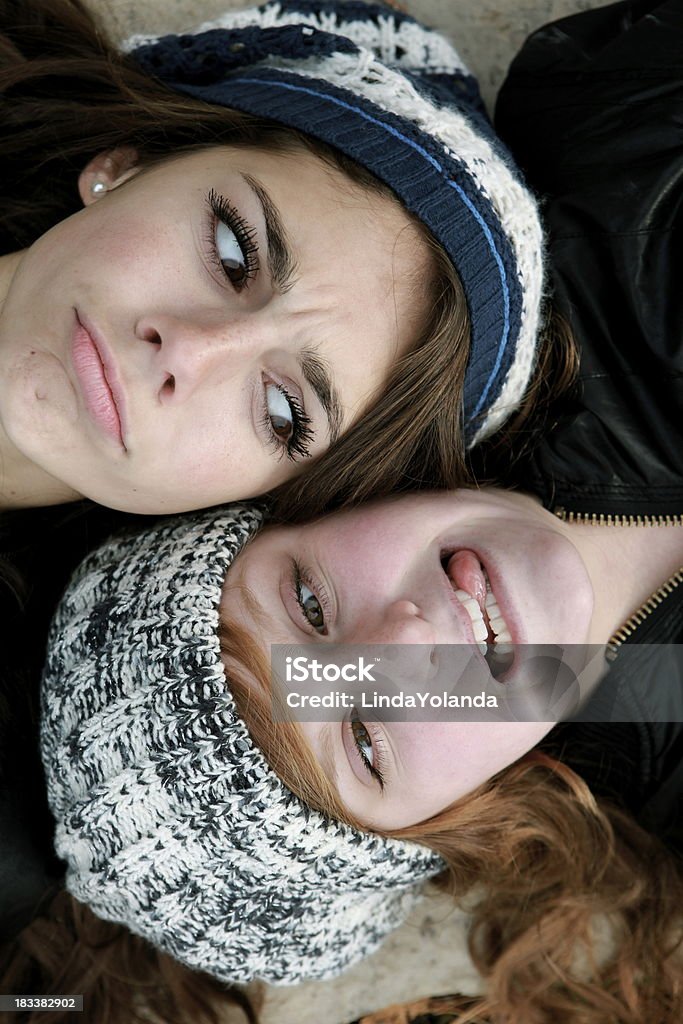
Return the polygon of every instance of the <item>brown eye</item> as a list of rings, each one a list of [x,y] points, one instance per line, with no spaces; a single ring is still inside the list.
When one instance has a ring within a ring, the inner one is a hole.
[[[298,587],[298,600],[304,616],[309,624],[318,632],[322,634],[326,634],[326,629],[323,610],[315,594],[301,581]]]
[[[215,238],[218,257],[226,275],[232,283],[239,287],[246,279],[247,271],[241,247],[235,233],[229,225],[219,221],[216,227]]]
[[[241,288],[247,280],[247,274],[245,265],[224,259],[221,263],[227,277],[236,288]]]
[[[208,203],[211,214],[210,256],[238,293],[247,288],[251,279],[255,277],[259,269],[258,248],[255,231],[226,199],[212,190],[208,194]]]
[[[292,410],[286,395],[276,386],[269,383],[266,387],[266,401],[269,421],[273,432],[280,441],[287,442],[292,435],[294,427]]]
[[[354,740],[361,756],[370,768],[374,762],[374,757],[372,741],[367,729],[357,716],[357,712],[351,719],[351,727]]]

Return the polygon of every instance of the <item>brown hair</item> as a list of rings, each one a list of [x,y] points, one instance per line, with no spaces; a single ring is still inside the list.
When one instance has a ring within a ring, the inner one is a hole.
[[[207,975],[190,970],[154,948],[122,926],[101,920],[67,893],[62,891],[56,893],[31,924],[22,931],[15,942],[0,947],[0,990],[5,993],[60,994],[83,994],[84,1020],[105,1024],[227,1024],[226,1005],[241,1009],[240,1022],[257,1024],[257,1009],[249,995],[238,988],[224,985]],[[17,1012],[11,1019],[27,1024],[67,1024],[75,1019],[73,1010],[56,1009]]]
[[[610,803],[597,800],[584,781],[566,765],[535,750],[429,820],[386,834],[423,843],[443,856],[448,868],[436,881],[471,911],[470,952],[487,985],[488,995],[468,1002],[452,1001],[458,1024],[487,1021],[493,1024],[543,1024],[552,1019],[567,1024],[650,1024],[683,1019],[683,872],[680,864],[657,838],[641,829],[631,816]],[[268,694],[270,674],[262,647],[240,627],[226,622],[221,629],[221,647],[228,665],[231,689],[253,738],[287,786],[319,811],[355,825],[309,750],[296,723],[273,723]],[[248,688],[245,670],[261,685]],[[600,933],[601,923],[608,926],[609,936]]]
[[[79,0],[0,0],[0,93],[3,105],[3,189],[0,198],[0,252],[24,247],[81,206],[75,183],[82,168],[98,153],[124,145],[133,146],[145,167],[193,148],[225,144],[284,150],[303,145],[343,172],[355,183],[398,201],[392,192],[363,168],[325,144],[275,123],[175,93],[148,76],[109,43],[103,30]],[[465,369],[469,352],[469,321],[463,290],[451,262],[420,221],[413,220],[431,253],[431,283],[423,282],[428,313],[420,336],[411,351],[398,361],[373,404],[335,445],[332,455],[319,457],[274,494],[277,518],[309,518],[327,510],[400,489],[455,487],[473,482],[463,443],[461,413]],[[537,372],[551,382],[554,396],[567,375],[568,345],[557,345],[548,329],[541,338]],[[538,396],[533,387],[512,428],[504,436],[504,448],[527,437],[527,424],[537,417]]]

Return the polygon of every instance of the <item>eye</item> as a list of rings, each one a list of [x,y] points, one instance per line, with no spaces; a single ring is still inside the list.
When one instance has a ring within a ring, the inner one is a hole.
[[[294,427],[294,416],[290,402],[285,391],[273,384],[267,384],[266,389],[266,400],[268,416],[272,430],[278,439],[286,443],[292,435]]]
[[[224,271],[233,283],[237,285],[242,285],[246,278],[246,266],[241,247],[233,230],[226,224],[219,221],[217,225],[215,234],[217,255]]]
[[[263,378],[264,395],[261,419],[264,430],[280,455],[285,453],[290,460],[295,461],[297,457],[304,458],[310,457],[310,445],[316,439],[311,419],[306,413],[298,399],[282,384]]]
[[[379,784],[381,792],[385,787],[385,765],[383,753],[383,741],[377,736],[374,742],[369,730],[359,717],[357,709],[354,708],[350,716],[349,723],[353,740],[364,768]]]
[[[322,635],[328,635],[327,621],[334,622],[334,612],[322,581],[313,578],[309,569],[304,568],[296,558],[291,558],[290,591],[295,600],[305,624],[304,629],[308,632],[314,631]]]
[[[323,635],[327,633],[323,610],[316,596],[310,588],[300,579],[297,581],[297,598],[303,614],[308,623],[319,633]]]
[[[372,768],[374,764],[374,757],[372,741],[370,736],[365,726],[356,715],[351,717],[351,728],[353,737],[360,754],[368,767]]]
[[[259,269],[258,246],[255,238],[256,232],[227,200],[212,189],[207,196],[210,222],[209,245],[209,255],[213,263],[232,284],[236,291],[242,291],[256,275]]]

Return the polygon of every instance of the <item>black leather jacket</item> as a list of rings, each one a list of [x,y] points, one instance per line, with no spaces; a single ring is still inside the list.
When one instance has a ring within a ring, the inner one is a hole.
[[[544,203],[552,283],[556,303],[571,325],[582,351],[578,393],[558,404],[552,429],[518,471],[518,483],[541,497],[546,507],[588,517],[606,515],[661,517],[683,515],[683,0],[631,0],[567,18],[543,28],[530,37],[512,65],[497,102],[496,125]],[[620,695],[611,717],[626,721],[597,725],[566,724],[551,733],[546,745],[583,773],[594,790],[620,802],[671,845],[683,851],[683,657],[683,610],[683,575],[680,583],[631,636],[628,643],[660,644],[636,678],[616,662],[606,682]]]
[[[636,0],[569,17],[545,27],[530,37],[512,65],[496,108],[496,126],[545,204],[552,283],[558,307],[569,320],[581,347],[580,395],[559,408],[556,425],[524,467],[519,481],[542,498],[548,508],[562,507],[584,513],[663,515],[683,513],[683,90],[683,3],[679,0]]]

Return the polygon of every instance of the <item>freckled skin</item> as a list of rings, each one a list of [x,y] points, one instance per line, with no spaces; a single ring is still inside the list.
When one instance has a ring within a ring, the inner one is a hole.
[[[296,357],[308,347],[328,362],[342,406],[344,428],[359,416],[397,357],[413,345],[422,313],[413,284],[426,267],[427,251],[403,209],[383,197],[363,192],[307,151],[288,155],[218,147],[179,157],[139,174],[132,168],[112,179],[110,190],[95,199],[90,190],[92,176],[81,175],[81,191],[86,207],[45,234],[19,260],[0,311],[0,450],[6,467],[17,465],[28,475],[27,491],[35,505],[43,503],[42,484],[59,487],[59,501],[85,495],[105,505],[145,513],[181,511],[263,493],[306,467],[304,457],[291,462],[268,427],[264,374],[297,390],[315,434],[308,453],[317,456],[329,446],[328,424],[321,404],[303,377]],[[77,309],[105,339],[123,392],[126,424],[125,451],[106,436],[88,413],[71,356]],[[239,291],[207,256],[214,230],[206,198],[211,189],[225,196],[255,233],[260,271]],[[259,179],[279,211],[297,267],[291,289],[280,295],[268,275],[264,212],[243,174]]]
[[[244,625],[265,643],[308,644],[410,644],[401,666],[413,680],[424,680],[424,689],[431,688],[433,644],[470,644],[464,619],[454,607],[452,589],[442,565],[442,554],[460,549],[475,550],[485,565],[516,644],[582,644],[595,641],[593,588],[586,565],[567,527],[527,496],[492,489],[400,496],[327,517],[305,526],[269,528],[254,539],[233,563],[226,581],[221,608],[227,619]],[[376,762],[383,761],[384,791],[360,760],[349,723],[302,723],[303,732],[324,767],[328,748],[333,760],[327,767],[349,809],[370,826],[396,828],[424,820],[476,787],[531,748],[553,726],[551,722],[450,721],[376,722],[365,720]],[[308,629],[290,584],[292,559],[306,569],[306,584],[324,606],[325,635]],[[243,597],[245,586],[257,600],[262,612],[256,619]]]

